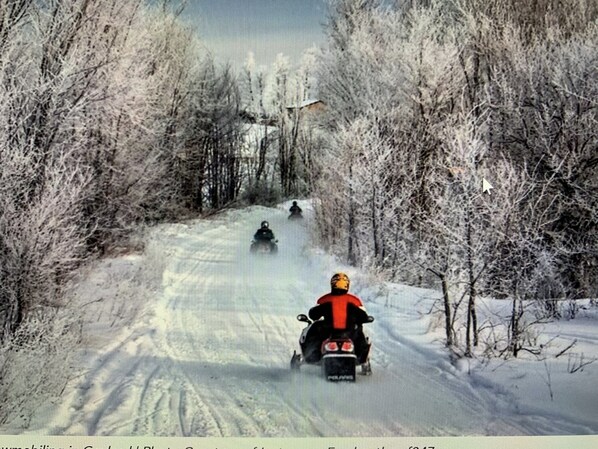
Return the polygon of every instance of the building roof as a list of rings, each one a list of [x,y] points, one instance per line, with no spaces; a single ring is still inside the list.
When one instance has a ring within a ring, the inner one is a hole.
[[[321,103],[323,101],[316,99],[306,99],[299,103],[294,105],[287,106],[287,109],[302,109],[309,106],[317,103]]]

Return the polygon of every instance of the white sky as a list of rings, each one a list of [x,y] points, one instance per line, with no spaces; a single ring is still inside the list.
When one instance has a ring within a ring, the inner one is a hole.
[[[324,0],[190,0],[185,15],[196,27],[207,48],[213,53],[218,62],[231,61],[235,67],[241,67],[249,51],[253,52],[257,65],[270,65],[275,59],[277,54],[282,53],[290,58],[292,64],[298,63],[304,49],[324,43],[323,25],[327,16],[327,8]]]

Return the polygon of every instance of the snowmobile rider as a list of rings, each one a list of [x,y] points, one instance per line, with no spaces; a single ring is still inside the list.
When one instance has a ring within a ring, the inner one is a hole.
[[[333,275],[330,282],[331,292],[317,299],[317,305],[309,310],[309,316],[315,323],[323,323],[315,328],[306,339],[306,344],[319,349],[323,340],[332,334],[340,334],[347,333],[354,343],[357,356],[361,365],[367,362],[371,345],[363,332],[362,324],[368,322],[369,317],[361,300],[356,296],[348,293],[350,282],[349,278],[346,274],[341,272]],[[322,354],[313,354],[312,356],[318,358]],[[318,321],[323,316],[324,320]],[[317,338],[318,344],[314,344]]]
[[[275,238],[273,231],[269,228],[269,223],[266,221],[262,221],[260,226],[261,226],[256,232],[254,235],[254,239],[257,241],[267,241],[271,243]]]
[[[301,215],[302,213],[302,209],[298,206],[297,201],[293,201],[292,204],[292,205],[289,210],[292,216],[293,215]]]

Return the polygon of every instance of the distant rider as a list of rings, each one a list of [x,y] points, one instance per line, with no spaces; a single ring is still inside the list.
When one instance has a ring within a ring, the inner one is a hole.
[[[302,213],[302,209],[298,206],[297,201],[293,201],[292,204],[292,205],[289,210],[292,216],[293,215],[301,215]]]
[[[257,241],[266,241],[272,243],[272,242],[275,238],[273,231],[269,228],[269,223],[266,221],[262,221],[260,226],[261,226],[256,232],[254,235],[254,239]]]
[[[317,299],[317,305],[310,309],[309,316],[314,322],[306,337],[305,346],[312,349],[305,359],[312,358],[308,362],[318,361],[321,357],[320,348],[322,341],[332,334],[340,334],[347,333],[354,343],[359,364],[368,363],[370,344],[363,332],[362,324],[368,321],[368,314],[361,300],[356,296],[348,293],[350,281],[346,273],[335,273],[330,280],[331,292]]]

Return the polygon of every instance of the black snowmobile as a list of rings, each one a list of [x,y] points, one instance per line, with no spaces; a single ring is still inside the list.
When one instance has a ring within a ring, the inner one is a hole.
[[[271,241],[273,240],[264,240],[254,239],[250,246],[250,252],[253,254],[270,254],[275,255],[278,251],[277,240]]]
[[[371,375],[371,367],[369,355],[370,344],[367,340],[367,348],[359,353],[353,340],[348,332],[340,332],[332,330],[323,320],[311,321],[305,314],[301,314],[296,317],[299,321],[309,323],[303,330],[299,341],[301,349],[301,354],[294,352],[290,363],[291,369],[299,371],[301,364],[320,365],[325,378],[330,381],[347,381],[354,382],[356,378],[356,368],[360,365],[362,375]],[[368,316],[367,324],[374,321],[373,316]]]
[[[250,246],[250,252],[253,254],[275,254],[278,252],[278,248],[277,244],[278,240],[275,239],[274,234],[270,228],[268,221],[265,220],[261,222],[260,227],[254,235],[252,242]]]
[[[299,210],[300,211],[295,211],[291,212],[289,216],[288,215],[288,220],[293,221],[298,221],[303,219],[303,216],[301,211]]]

